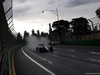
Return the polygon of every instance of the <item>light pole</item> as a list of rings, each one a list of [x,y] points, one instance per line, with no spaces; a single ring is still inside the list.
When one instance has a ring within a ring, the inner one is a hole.
[[[95,39],[95,31],[93,23],[90,19],[88,19],[92,24],[93,31],[94,41]]]
[[[44,11],[50,11],[55,13],[57,17],[57,20],[59,20],[58,9],[54,10],[43,10],[42,13],[44,13]]]

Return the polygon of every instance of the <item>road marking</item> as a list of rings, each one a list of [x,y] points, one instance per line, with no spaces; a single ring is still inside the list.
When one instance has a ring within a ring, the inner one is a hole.
[[[49,63],[49,64],[53,65],[54,64],[50,61],[44,58],[39,56],[36,54],[35,54],[26,48],[26,50],[35,56],[36,57],[41,59],[39,60],[42,60]]]
[[[71,57],[77,57],[74,55],[68,55]]]
[[[91,54],[95,54],[100,55],[100,53],[98,52],[90,52]]]
[[[99,52],[98,52],[97,53],[99,56],[100,54]]]
[[[100,62],[100,60],[97,60],[97,62]]]
[[[91,61],[100,62],[100,60],[96,59],[90,59]]]
[[[54,52],[52,53],[56,53],[58,52]]]
[[[89,59],[92,61],[96,61],[96,59]]]
[[[51,72],[51,71],[40,64],[33,59],[29,56],[23,51],[23,47],[22,50],[23,54],[27,57],[33,62],[43,69],[47,72],[52,75],[55,75],[55,73]]]
[[[59,49],[57,48],[52,48],[55,49]]]
[[[73,52],[77,50],[69,50]]]
[[[96,52],[89,52],[92,54],[96,54]]]

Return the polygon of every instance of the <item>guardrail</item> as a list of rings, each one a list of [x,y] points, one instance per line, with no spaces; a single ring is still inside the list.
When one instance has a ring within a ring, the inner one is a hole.
[[[8,56],[7,58],[8,54],[8,48],[5,46],[3,46],[3,51],[1,53],[1,70],[0,75],[9,75],[8,72]]]
[[[16,39],[15,38],[13,34],[12,33],[16,34],[15,33],[15,31],[13,25],[13,12],[12,7],[13,9],[12,5],[13,1],[12,3],[13,0],[0,0],[0,75],[10,75],[9,72],[9,63],[8,59],[10,58],[9,55],[9,50],[10,52],[9,48],[14,45],[19,43],[23,43],[21,42]]]

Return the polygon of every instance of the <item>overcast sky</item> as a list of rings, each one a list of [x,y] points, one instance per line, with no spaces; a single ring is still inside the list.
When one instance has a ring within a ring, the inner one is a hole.
[[[56,10],[56,8],[58,9],[59,19],[63,19],[66,20],[71,21],[71,19],[80,17],[84,17],[88,19],[89,19],[96,16],[95,11],[99,6],[100,8],[100,0],[13,0],[13,6],[14,22],[14,27],[17,32],[21,32],[22,34],[25,30],[28,31],[31,35],[31,30],[34,29],[36,33],[38,31],[36,30],[45,31],[43,32],[48,32],[49,27],[48,24],[53,22],[57,20],[57,17],[55,13],[50,11],[44,11],[44,13],[41,12],[44,10]]]

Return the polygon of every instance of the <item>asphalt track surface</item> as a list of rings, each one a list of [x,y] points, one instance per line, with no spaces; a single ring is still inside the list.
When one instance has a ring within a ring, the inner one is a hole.
[[[18,50],[17,49],[15,53],[14,54],[14,60],[16,75],[100,75],[100,61],[99,63],[100,57],[100,51],[99,53],[100,47],[92,47],[76,46],[63,46],[59,45],[57,46],[52,47],[54,48],[54,52],[53,53],[47,52],[49,53],[39,53],[32,49],[25,47],[23,47]]]

